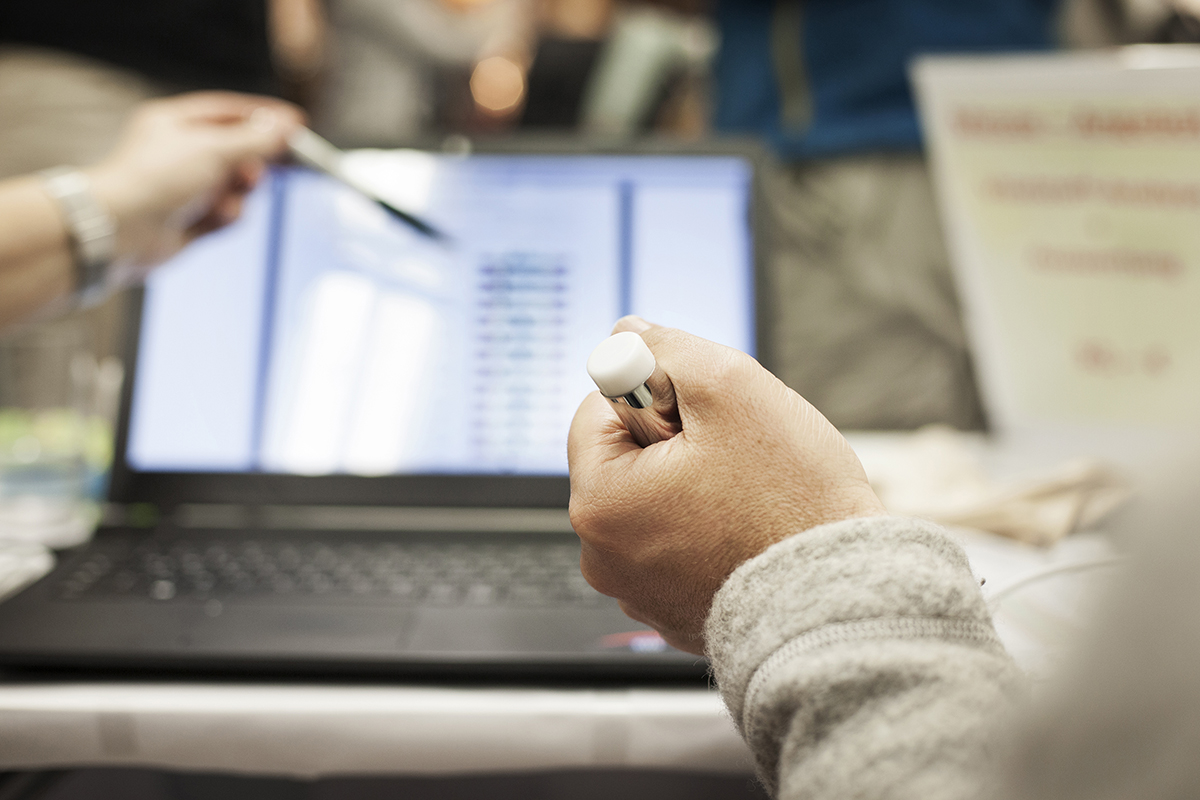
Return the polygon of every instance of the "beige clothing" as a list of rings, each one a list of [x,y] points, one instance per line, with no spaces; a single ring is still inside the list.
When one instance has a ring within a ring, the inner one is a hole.
[[[940,421],[966,430],[982,427],[983,423],[955,289],[926,165],[920,156],[869,155],[802,163],[774,170],[766,176],[767,215],[774,238],[768,244],[769,341],[765,342],[768,366],[787,384],[803,395],[841,429],[906,429]]]
[[[1131,554],[1120,584],[1096,617],[1090,638],[1065,668],[1056,686],[1042,687],[1033,706],[1024,708],[1025,680],[996,639],[979,589],[961,549],[932,522],[890,517],[845,521],[808,530],[777,544],[737,569],[716,595],[706,630],[714,674],[732,715],[755,754],[763,782],[780,798],[955,800],[1169,800],[1200,797],[1200,581],[1195,580],[1200,551],[1194,500],[1200,492],[1200,463],[1166,471],[1175,488],[1130,509],[1121,533]]]
[[[784,798],[897,798],[959,800],[979,797],[993,763],[999,718],[1011,710],[1023,691],[1023,677],[995,635],[985,603],[962,550],[936,525],[917,520],[883,517],[820,526],[783,541],[737,569],[716,596],[705,631],[715,678],[733,718],[755,755],[760,776],[772,794]]]

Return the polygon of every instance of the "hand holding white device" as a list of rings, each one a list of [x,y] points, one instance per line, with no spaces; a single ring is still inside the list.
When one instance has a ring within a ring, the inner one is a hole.
[[[631,331],[623,331],[608,338],[594,349],[587,362],[587,370],[602,394],[612,402],[617,414],[636,442],[643,447],[672,437],[681,429],[673,386],[663,371],[658,368],[653,354],[640,335]]]

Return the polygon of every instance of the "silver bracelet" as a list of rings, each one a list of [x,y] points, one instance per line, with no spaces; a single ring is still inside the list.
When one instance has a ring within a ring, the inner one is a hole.
[[[76,279],[75,292],[79,305],[90,305],[104,298],[107,292],[108,269],[116,254],[117,228],[115,219],[97,200],[93,194],[88,176],[76,168],[63,166],[40,172],[46,190],[61,209],[74,250]]]

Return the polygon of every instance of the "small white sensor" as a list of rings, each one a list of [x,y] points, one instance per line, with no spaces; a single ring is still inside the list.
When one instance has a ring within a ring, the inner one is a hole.
[[[646,382],[657,368],[654,356],[639,334],[627,331],[611,336],[594,349],[587,362],[587,370],[602,394],[615,402],[623,401],[633,408],[640,409],[651,407],[654,398]]]

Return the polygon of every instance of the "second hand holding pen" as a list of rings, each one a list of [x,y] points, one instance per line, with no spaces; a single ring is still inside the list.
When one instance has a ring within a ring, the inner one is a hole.
[[[595,348],[587,361],[587,370],[602,394],[611,401],[617,414],[636,442],[643,447],[668,439],[679,433],[681,427],[674,389],[669,379],[657,365],[652,353],[640,335],[629,330],[611,336]]]

